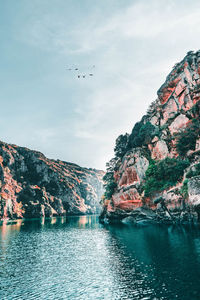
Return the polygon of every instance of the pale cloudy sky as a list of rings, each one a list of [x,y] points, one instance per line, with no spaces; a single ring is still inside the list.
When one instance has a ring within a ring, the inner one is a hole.
[[[139,120],[146,110],[151,101],[156,100],[156,93],[175,63],[181,60],[189,50],[200,50],[200,0],[85,0],[0,0],[0,109],[1,113],[0,124],[1,131],[0,139],[9,143],[13,143],[41,151],[48,157],[77,163],[82,166],[93,167],[104,169],[107,161],[112,157],[115,140],[121,133],[130,132],[135,122]],[[78,79],[75,73],[66,70],[68,66],[77,66],[88,73],[87,67],[96,65],[93,78]]]

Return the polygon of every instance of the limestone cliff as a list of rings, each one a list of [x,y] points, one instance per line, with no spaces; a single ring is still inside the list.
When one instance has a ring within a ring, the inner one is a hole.
[[[42,153],[25,148],[0,142],[0,219],[11,218],[20,218],[24,217],[28,218],[46,216],[48,217],[53,216],[81,214],[89,214],[98,213],[100,209],[100,200],[103,193],[103,188],[102,179],[104,172],[99,170],[83,168],[75,164],[57,160],[48,159]]]
[[[200,51],[195,53],[190,51],[180,63],[176,64],[171,72],[167,77],[165,82],[157,92],[158,98],[151,105],[146,114],[141,121],[135,124],[131,134],[121,135],[116,141],[115,156],[108,164],[107,172],[105,176],[106,186],[106,192],[104,198],[104,208],[101,217],[102,220],[112,221],[121,220],[135,222],[178,222],[182,223],[192,222],[196,222],[200,220]]]

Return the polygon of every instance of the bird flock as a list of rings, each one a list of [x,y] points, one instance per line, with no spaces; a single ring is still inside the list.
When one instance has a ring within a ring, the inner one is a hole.
[[[92,66],[87,68],[87,72],[85,72],[81,71],[81,69],[77,67],[67,67],[67,71],[75,73],[73,72],[75,72],[76,77],[79,79],[83,78],[84,80],[87,77],[93,77],[94,75],[94,73],[95,65]]]

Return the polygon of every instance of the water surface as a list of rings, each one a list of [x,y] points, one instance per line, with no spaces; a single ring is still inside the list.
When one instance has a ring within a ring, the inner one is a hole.
[[[130,227],[126,225],[116,226],[106,226],[100,225],[96,216],[83,216],[81,217],[57,218],[44,220],[20,221],[3,224],[0,228],[0,299],[85,299],[109,299],[155,299],[168,299],[195,300],[200,299],[200,229],[168,226]]]

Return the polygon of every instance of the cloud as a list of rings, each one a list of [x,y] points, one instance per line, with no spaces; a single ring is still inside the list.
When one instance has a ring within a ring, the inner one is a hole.
[[[24,28],[20,32],[17,38],[34,48],[38,48],[54,57],[55,61],[77,63],[83,68],[94,63],[96,65],[94,77],[89,80],[82,81],[66,79],[66,75],[62,78],[58,72],[47,76],[49,81],[54,81],[55,89],[67,91],[68,99],[73,105],[69,106],[68,116],[57,117],[57,125],[53,128],[47,124],[41,128],[41,132],[35,132],[41,147],[47,155],[51,153],[60,158],[77,162],[85,166],[104,168],[106,161],[112,157],[115,140],[119,134],[131,131],[134,123],[138,121],[145,112],[148,106],[156,97],[156,92],[175,63],[183,58],[187,51],[200,49],[198,38],[200,31],[200,2],[196,1],[157,0],[141,1],[128,1],[123,5],[112,7],[113,1],[105,1],[106,13],[99,3],[95,1],[84,7],[83,14],[80,9],[76,14],[63,0],[63,11],[58,9],[54,11],[52,6],[44,12],[39,10],[42,1],[39,1],[37,9]]]
[[[102,141],[109,144],[109,151],[107,148],[107,154],[101,152],[106,161],[112,155],[110,149],[118,135],[130,131],[134,123],[139,120],[146,110],[151,101],[155,100],[157,90],[178,58],[182,59],[190,47],[199,46],[195,36],[200,30],[200,11],[193,7],[189,10],[184,8],[181,11],[177,9],[177,5],[172,1],[163,9],[163,1],[150,1],[138,3],[113,16],[103,24],[93,28],[93,36],[88,33],[80,33],[80,41],[89,45],[93,45],[94,50],[102,68],[99,78],[100,81],[93,91],[90,97],[88,107],[81,107],[81,116],[77,123],[77,127],[84,128],[84,131]],[[169,55],[165,54],[164,46],[169,51]],[[171,49],[169,47],[176,42],[175,48]],[[188,36],[192,29],[195,35]],[[190,43],[183,37],[187,36]],[[109,85],[106,83],[108,78]],[[130,48],[128,51],[126,45]]]

